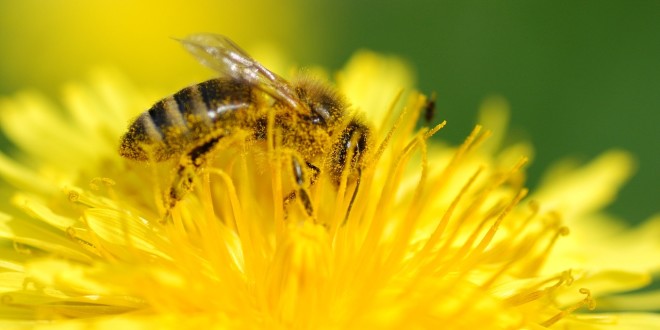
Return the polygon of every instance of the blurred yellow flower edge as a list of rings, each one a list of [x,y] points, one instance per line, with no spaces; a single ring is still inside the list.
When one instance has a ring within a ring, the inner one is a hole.
[[[480,123],[460,146],[452,146],[430,137],[442,134],[442,125],[417,128],[428,98],[413,90],[411,72],[400,59],[359,51],[336,76],[336,87],[373,128],[372,158],[361,179],[361,185],[347,220],[343,221],[354,187],[348,183],[336,188],[323,176],[309,189],[317,217],[313,222],[294,205],[285,211],[281,205],[290,179],[285,151],[269,140],[267,149],[233,140],[234,146],[218,151],[213,164],[199,176],[193,191],[174,209],[171,222],[163,222],[157,201],[169,175],[168,170],[120,159],[117,144],[131,119],[163,95],[137,90],[118,73],[102,70],[92,75],[91,83],[65,85],[62,108],[32,91],[1,100],[1,128],[17,149],[1,154],[0,249],[0,328],[112,329],[249,328],[322,328],[635,329],[660,328],[660,294],[655,291],[624,295],[649,284],[660,267],[660,218],[649,219],[641,228],[628,229],[598,210],[611,201],[632,170],[631,156],[622,151],[610,151],[582,166],[563,162],[549,171],[543,186],[531,194],[525,187],[524,167],[533,150],[527,142],[503,145],[508,113],[506,101],[496,97],[484,101]]]

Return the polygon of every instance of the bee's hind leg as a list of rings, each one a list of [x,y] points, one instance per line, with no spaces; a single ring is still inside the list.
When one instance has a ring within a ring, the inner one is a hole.
[[[197,171],[200,166],[197,166],[193,163],[184,162],[188,159],[182,158],[174,174],[174,178],[171,185],[168,190],[165,192],[163,197],[165,206],[168,212],[175,207],[178,202],[192,189],[194,181]]]
[[[207,163],[209,154],[213,151],[223,135],[217,135],[210,139],[193,147],[182,155],[174,173],[174,177],[169,190],[165,192],[163,198],[166,211],[169,214],[176,205],[188,192],[192,190],[195,178],[198,174],[201,168]]]
[[[287,195],[284,200],[285,210],[289,204],[298,197],[306,213],[310,217],[314,218],[314,209],[308,192],[306,188],[306,183],[305,172],[297,156],[292,155],[291,159],[292,163],[293,177],[298,188]],[[308,162],[306,162],[307,167],[311,170],[312,174],[309,179],[310,185],[315,183],[320,173],[320,169],[314,165]]]

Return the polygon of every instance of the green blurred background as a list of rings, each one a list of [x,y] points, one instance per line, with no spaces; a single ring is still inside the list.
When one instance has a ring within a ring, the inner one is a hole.
[[[610,148],[626,149],[637,157],[638,171],[609,210],[635,224],[660,211],[660,1],[326,1],[298,1],[237,3],[205,0],[142,2],[135,4],[125,1],[45,1],[29,0],[20,2],[0,1],[0,95],[11,95],[26,88],[40,90],[56,99],[63,82],[83,80],[90,68],[100,65],[117,67],[141,88],[175,90],[210,74],[193,61],[169,37],[204,31],[225,33],[249,50],[282,52],[301,65],[319,64],[338,70],[355,50],[365,48],[405,57],[416,69],[421,91],[438,93],[438,119],[448,119],[449,126],[440,133],[440,138],[460,142],[473,126],[479,105],[486,96],[497,94],[507,97],[512,107],[512,128],[515,133],[530,138],[536,149],[535,158],[529,169],[531,188],[537,183],[543,170],[554,161],[567,155],[585,161]]]

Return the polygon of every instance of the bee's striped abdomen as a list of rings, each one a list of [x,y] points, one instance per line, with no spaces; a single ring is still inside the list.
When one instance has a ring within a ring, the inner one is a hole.
[[[213,122],[220,121],[232,115],[237,110],[248,108],[253,103],[252,86],[245,81],[228,79],[222,80],[218,79],[214,79],[199,84],[196,86],[200,97],[206,107],[208,118]]]
[[[119,153],[126,158],[143,161],[150,160],[163,161],[180,154],[186,147],[207,135],[217,127],[218,123],[228,119],[237,110],[246,109],[250,107],[252,100],[252,86],[244,81],[233,79],[213,79],[182,89],[173,95],[163,99],[156,103],[147,111],[141,114],[130,126],[128,131],[122,138]]]

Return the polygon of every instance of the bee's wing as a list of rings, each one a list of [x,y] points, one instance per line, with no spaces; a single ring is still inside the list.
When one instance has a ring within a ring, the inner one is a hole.
[[[227,37],[215,34],[195,34],[179,40],[187,50],[195,56],[204,65],[217,71],[223,75],[245,80],[280,101],[285,103],[294,108],[300,108],[301,105],[287,81],[267,69],[262,65],[253,59],[243,50]]]

